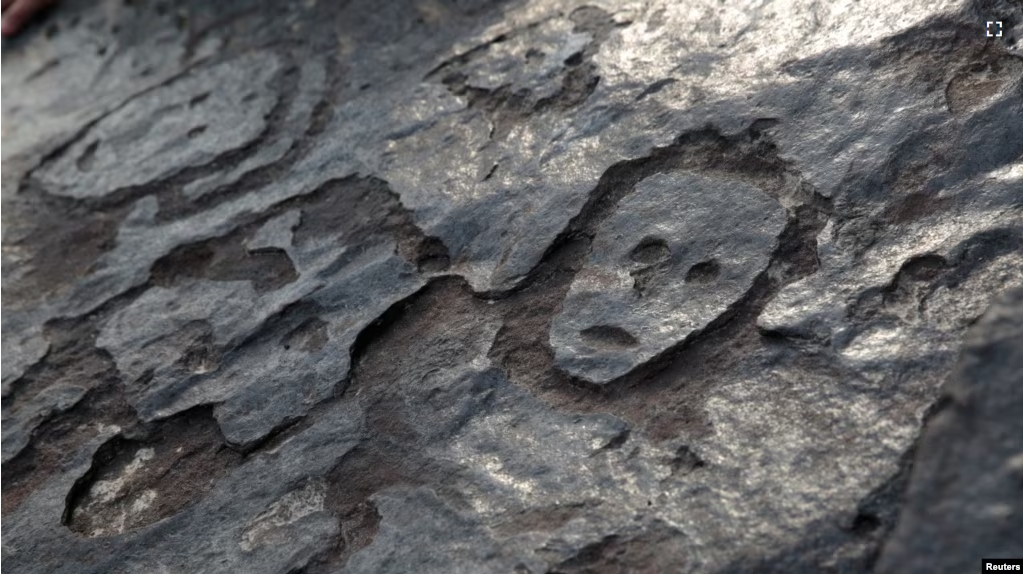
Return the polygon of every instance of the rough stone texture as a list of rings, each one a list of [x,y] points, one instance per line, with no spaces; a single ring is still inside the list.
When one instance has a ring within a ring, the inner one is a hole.
[[[1020,405],[1023,308],[1023,57],[1019,43],[1023,6],[1011,0],[817,1],[398,0],[394,2],[69,0],[3,48],[3,441],[3,560],[13,572],[264,572],[269,573],[962,572],[983,556],[1020,555]],[[983,36],[987,19],[1006,23],[1003,39]]]
[[[922,436],[901,520],[885,547],[877,570],[881,572],[960,572],[975,567],[981,558],[1018,556],[1018,534],[1023,526],[1023,506],[1019,493],[1023,480],[1023,419],[1016,415],[1023,404],[1023,385],[1019,384],[1023,366],[1023,290],[1016,289],[992,306],[970,331],[954,373],[947,386],[948,399]]]

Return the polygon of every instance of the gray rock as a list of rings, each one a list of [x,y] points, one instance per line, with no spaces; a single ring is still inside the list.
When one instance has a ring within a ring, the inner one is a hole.
[[[1020,46],[984,36],[983,21],[1023,22],[1018,4],[982,1],[738,2],[484,0],[309,2],[230,1],[157,3],[69,0],[4,47],[3,250],[3,560],[16,572],[789,572],[960,571],[983,552],[1017,553],[1018,417],[1012,417],[1018,295],[990,307],[997,294],[1023,286]],[[948,380],[954,399],[933,418]]]
[[[316,107],[324,101],[327,77],[323,62],[316,59],[301,62],[298,77],[298,85],[293,95],[295,99],[291,103],[287,116],[283,121],[284,131],[269,134],[273,140],[266,145],[260,146],[256,152],[228,170],[214,172],[188,183],[183,187],[182,192],[187,198],[194,200],[205,195],[228,186],[237,184],[247,175],[251,175],[254,171],[284,160],[289,152],[295,149],[301,136],[310,129]],[[266,63],[262,63],[259,73],[267,73]],[[246,101],[245,108],[251,107],[254,101]],[[247,108],[244,113],[254,113]],[[253,80],[249,77],[246,85]],[[264,119],[270,116],[264,114]]]
[[[258,294],[250,281],[191,281],[180,287],[152,288],[118,313],[105,325],[96,343],[116,357],[119,371],[131,382],[125,391],[143,420],[165,418],[198,405],[217,403],[216,416],[227,439],[236,444],[253,444],[283,422],[303,416],[314,406],[333,395],[336,388],[348,378],[349,356],[357,335],[393,304],[422,286],[406,261],[393,255],[393,244],[375,245],[355,257],[345,257],[346,253],[320,252],[327,258],[314,263],[315,267],[300,267],[303,276],[286,287]],[[319,315],[305,321],[278,321],[289,307],[303,300],[316,306]],[[314,324],[322,324],[321,333],[301,333]],[[306,265],[314,264],[297,253],[296,259]],[[320,340],[290,342],[293,339],[318,337]],[[283,329],[270,328],[273,322],[284,323]],[[274,336],[259,337],[268,331]]]
[[[57,413],[65,411],[76,405],[84,396],[88,389],[84,387],[74,386],[52,386],[46,388],[30,399],[5,412],[2,448],[2,460],[6,462],[12,459],[28,445],[31,433],[38,425],[42,421]]]
[[[1023,290],[1016,289],[1006,294],[986,312],[969,333],[953,375],[946,387],[950,402],[929,421],[922,437],[899,522],[878,562],[878,572],[957,572],[975,568],[982,558],[1017,557],[1023,547],[1017,535],[1023,525],[1023,506],[1018,495],[1023,474],[1023,425],[1017,414],[1023,402],[1020,374],[1023,370]]]
[[[165,571],[231,572],[240,567],[285,573],[308,562],[311,556],[329,547],[331,538],[338,533],[339,523],[324,509],[325,485],[320,481],[337,461],[357,445],[362,431],[361,411],[353,405],[338,406],[322,416],[317,424],[271,451],[260,454],[222,478],[198,505],[142,531],[119,537],[121,551],[103,554],[93,566],[107,572]],[[85,448],[79,464],[40,488],[26,503],[23,511],[9,521],[4,533],[4,561],[21,572],[74,572],[84,567],[77,557],[89,552],[91,540],[74,534],[62,523],[63,503],[53,504],[52,493],[72,490],[74,482],[90,468],[92,454],[114,429]],[[56,557],[47,549],[64,547],[65,558]],[[154,491],[151,501],[158,504],[165,493]],[[151,547],[155,552],[139,553],[132,548]],[[136,505],[131,511],[144,512],[146,505]],[[139,458],[142,467],[149,461],[144,457]]]

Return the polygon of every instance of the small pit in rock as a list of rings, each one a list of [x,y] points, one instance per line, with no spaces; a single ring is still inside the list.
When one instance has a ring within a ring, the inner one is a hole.
[[[659,238],[645,238],[634,248],[630,254],[630,259],[635,262],[647,265],[655,264],[667,260],[671,255],[670,249],[665,241]]]
[[[558,564],[551,570],[551,574],[588,574],[592,573],[623,574],[629,572],[678,572],[691,571],[691,559],[685,536],[675,528],[663,523],[657,522],[648,527],[646,531],[634,537],[625,537],[614,535],[607,536],[584,547],[573,557]]]
[[[668,462],[673,475],[685,476],[697,470],[706,466],[705,461],[698,456],[695,452],[686,445],[683,445],[676,451],[676,455]]]
[[[988,61],[975,63],[959,73],[946,86],[946,99],[949,111],[956,115],[964,115],[981,108],[997,96],[1004,86],[1016,80],[1023,72],[1023,64],[1016,58],[1007,55],[999,57],[986,57]]]
[[[685,283],[703,284],[707,284],[716,280],[720,273],[720,266],[717,261],[712,259],[707,261],[701,262],[694,265],[689,269],[685,277]]]
[[[426,237],[415,247],[417,268],[421,272],[426,273],[441,272],[446,270],[450,265],[450,259],[447,248],[439,238],[433,237]]]
[[[899,280],[908,279],[923,281],[929,281],[936,278],[949,268],[949,264],[942,256],[934,254],[926,254],[911,259],[904,263],[901,268],[898,275]]]
[[[201,104],[207,100],[210,96],[210,92],[205,92],[194,97],[190,100],[189,105],[190,108],[195,107]]]
[[[599,325],[589,327],[581,331],[580,335],[583,341],[596,347],[605,348],[627,348],[636,346],[640,343],[633,335],[623,328],[611,325]]]

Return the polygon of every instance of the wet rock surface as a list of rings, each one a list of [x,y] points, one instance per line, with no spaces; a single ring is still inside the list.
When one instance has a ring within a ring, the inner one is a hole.
[[[3,560],[13,572],[534,572],[962,572],[986,557],[1021,555],[1020,377],[1023,265],[1023,57],[1016,39],[1023,17],[1019,2],[989,0],[897,3],[477,0],[370,2],[182,2],[69,1],[3,48],[3,442]],[[986,20],[1004,21],[1005,37],[985,37]]]

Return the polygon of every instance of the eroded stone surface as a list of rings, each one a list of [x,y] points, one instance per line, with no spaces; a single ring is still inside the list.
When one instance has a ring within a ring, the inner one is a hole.
[[[987,311],[970,331],[950,383],[946,388],[949,402],[931,421],[921,440],[920,452],[907,492],[908,499],[898,527],[884,550],[878,568],[879,572],[953,572],[968,568],[987,556],[1007,556],[1017,550],[1014,536],[1023,522],[1018,492],[1023,471],[1023,431],[1019,418],[1008,414],[1017,410],[1023,400],[1019,379],[1021,363],[1019,350],[1023,345],[1023,290],[1017,289],[1008,293]],[[947,518],[954,514],[962,518],[953,521]]]
[[[1015,298],[985,313],[998,293],[1023,284],[1021,182],[1019,6],[1009,1],[720,2],[539,0],[138,2],[70,0],[4,48],[3,255],[3,560],[17,572],[518,572],[953,571],[976,556],[952,543],[947,559],[931,545],[958,530],[1000,541],[992,553],[1019,554],[1010,526],[1018,471],[1010,412],[1012,360]],[[1009,22],[1004,40],[984,37],[983,21]],[[994,470],[997,481],[978,480],[959,461]],[[946,380],[957,400],[936,416]],[[929,514],[946,507],[962,524]]]

